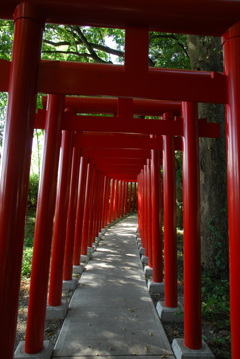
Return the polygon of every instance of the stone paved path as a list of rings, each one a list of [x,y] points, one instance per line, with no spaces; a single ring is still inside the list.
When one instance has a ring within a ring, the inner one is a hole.
[[[134,356],[139,359],[168,358],[174,358],[172,351],[146,287],[143,273],[136,246],[135,236],[137,225],[137,215],[132,215],[119,222],[108,230],[104,239],[100,244],[87,266],[85,271],[81,277],[79,284],[72,298],[69,310],[54,351],[53,358],[82,359],[94,357],[127,359]]]

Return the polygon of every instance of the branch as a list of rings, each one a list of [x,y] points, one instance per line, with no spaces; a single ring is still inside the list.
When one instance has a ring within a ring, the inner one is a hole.
[[[89,42],[88,44],[94,49],[95,49],[120,57],[124,58],[124,51],[119,50],[111,48],[107,46]],[[55,47],[65,46],[69,46],[71,45],[70,42],[65,41],[55,42],[48,40],[44,40],[45,43]],[[150,57],[149,60],[149,66],[153,67],[156,65],[155,64]],[[56,51],[55,53],[70,53],[78,55],[77,51],[75,52],[66,52]],[[80,40],[76,40],[74,45],[79,45],[84,43]],[[55,52],[53,51],[44,51],[42,52],[49,53],[53,53]],[[80,56],[82,56],[81,53]],[[90,56],[88,57],[93,57],[91,56]]]
[[[181,47],[186,56],[189,57],[189,55],[186,48],[185,47],[179,40],[176,35],[172,33],[173,34],[165,34],[151,35],[151,39],[162,38],[166,38],[175,40],[177,44]]]
[[[50,50],[44,50],[46,51],[42,51],[42,53],[57,54],[71,54],[81,57],[88,58],[92,58],[92,56],[90,54],[86,53],[81,53],[73,51],[66,51]]]
[[[77,33],[81,40],[83,44],[84,44],[91,55],[92,59],[96,61],[94,62],[101,63],[106,63],[106,61],[102,60],[97,54],[94,50],[92,46],[88,41],[82,32],[80,28],[81,27],[75,26],[71,26],[72,29]]]
[[[101,51],[114,55],[121,57],[124,57],[124,52],[120,50],[114,49],[107,46],[98,44],[90,43],[89,43],[92,47]]]
[[[65,46],[69,46],[71,45],[70,42],[66,41],[62,41],[56,42],[49,40],[43,40],[43,42],[52,46],[56,47]],[[75,41],[75,44],[81,44],[83,43],[79,41]]]

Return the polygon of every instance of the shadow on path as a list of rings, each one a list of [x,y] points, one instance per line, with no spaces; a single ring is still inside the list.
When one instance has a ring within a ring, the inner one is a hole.
[[[174,358],[170,346],[151,299],[146,287],[143,273],[136,246],[135,236],[137,225],[137,215],[132,215],[124,219],[108,230],[88,265],[80,280],[79,284],[72,298],[67,316],[65,320],[54,351],[53,358],[76,358],[105,357],[109,358],[137,356],[139,358],[148,358],[155,357]]]

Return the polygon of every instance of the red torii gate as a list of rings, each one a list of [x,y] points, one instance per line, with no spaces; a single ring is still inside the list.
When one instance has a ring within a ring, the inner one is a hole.
[[[240,295],[238,281],[238,254],[240,245],[238,240],[240,204],[239,187],[240,170],[239,155],[240,136],[238,123],[239,111],[239,31],[239,18],[240,2],[210,0],[190,2],[186,0],[176,1],[162,1],[160,6],[157,0],[139,3],[135,0],[131,5],[116,0],[113,5],[109,0],[94,2],[62,1],[52,1],[42,0],[19,4],[17,0],[3,0],[0,6],[2,18],[11,18],[14,9],[15,33],[12,64],[1,60],[1,71],[2,75],[1,91],[9,91],[9,101],[1,179],[0,256],[0,281],[2,321],[0,332],[2,338],[9,327],[9,341],[4,340],[3,347],[7,345],[6,358],[12,358],[12,345],[15,333],[14,327],[18,299],[19,279],[24,222],[26,206],[28,176],[30,161],[30,148],[33,126],[36,92],[96,95],[97,94],[117,96],[144,97],[160,99],[225,103],[227,111],[228,185],[230,258],[231,323],[232,337],[232,358],[237,358],[238,352],[237,339],[238,341],[239,303]],[[62,23],[74,23],[86,25],[127,27],[126,58],[125,67],[119,68],[94,65],[79,66],[79,74],[83,80],[81,84],[76,78],[77,66],[71,64],[45,63],[39,64],[43,23],[47,21]],[[164,70],[151,70],[147,68],[147,31],[152,30],[223,36],[225,57],[225,75],[219,74]],[[143,43],[141,61],[137,67],[133,63],[131,53],[138,45],[134,38],[139,31],[142,35],[137,38]],[[13,308],[11,319],[7,312],[9,295]],[[59,121],[63,108],[63,102],[57,110]],[[92,80],[96,81],[93,89],[89,84]],[[197,155],[197,146],[193,143],[193,149]],[[192,114],[196,111],[185,105]],[[18,242],[13,242],[11,238],[19,238]],[[13,260],[17,266],[11,268]],[[60,120],[57,125],[60,132]],[[56,126],[52,131],[56,132]],[[185,144],[187,135],[185,132]]]

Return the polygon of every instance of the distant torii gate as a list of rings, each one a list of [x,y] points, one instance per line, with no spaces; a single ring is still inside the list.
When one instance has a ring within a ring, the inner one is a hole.
[[[196,106],[189,102],[213,102],[226,104],[227,123],[228,191],[230,262],[231,323],[232,345],[232,359],[238,359],[239,320],[240,316],[239,263],[240,189],[240,130],[239,126],[240,106],[240,73],[239,64],[240,42],[240,28],[239,21],[240,1],[196,0],[190,4],[188,0],[164,0],[160,3],[156,0],[129,3],[127,0],[115,1],[104,0],[99,3],[87,0],[80,1],[46,0],[36,0],[20,3],[16,0],[2,0],[0,7],[0,18],[12,19],[13,10],[15,23],[12,63],[0,61],[1,80],[0,91],[8,91],[9,96],[1,177],[0,224],[0,304],[1,311],[0,342],[4,358],[12,359],[16,325],[21,264],[30,162],[32,136],[34,125],[35,100],[37,92],[53,93],[54,106],[50,109],[54,113],[55,123],[48,122],[49,130],[48,135],[58,135],[52,158],[49,152],[45,159],[48,164],[48,171],[56,171],[62,123],[67,127],[66,116],[70,116],[71,129],[75,130],[76,122],[73,113],[62,116],[64,108],[64,94],[87,95],[101,95],[121,97],[136,97],[152,99],[185,101],[184,110],[184,133],[176,135],[184,135],[185,169],[190,176],[188,185],[195,187],[198,182],[198,171],[195,163],[188,167],[190,154],[194,153],[197,160],[198,150],[196,139]],[[106,26],[126,28],[125,66],[47,62],[40,63],[40,54],[43,28],[45,22],[68,23],[95,26]],[[178,32],[218,36],[223,36],[225,74],[193,71],[154,69],[148,69],[148,30]],[[195,228],[198,228],[198,209],[190,206],[199,201],[199,195],[196,191],[185,208],[188,213],[197,210]],[[193,349],[199,349],[199,331],[195,336],[197,343],[185,339],[185,345]],[[175,135],[172,126],[162,124],[166,135]],[[133,55],[136,49],[140,50],[139,63],[135,63]],[[191,282],[189,270],[185,275],[185,285]],[[102,119],[102,123],[106,126],[110,125],[107,119]],[[188,226],[189,222],[186,216],[183,223]],[[186,307],[192,307],[193,303],[187,302]],[[50,207],[49,210],[53,216],[54,207]],[[186,317],[186,323],[190,322],[192,318]]]

